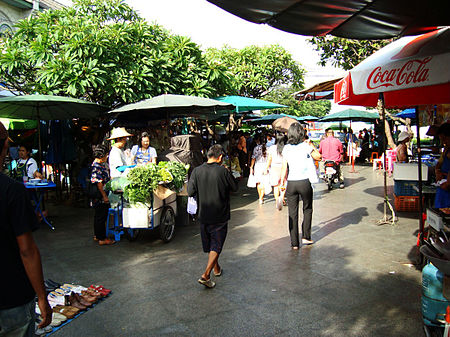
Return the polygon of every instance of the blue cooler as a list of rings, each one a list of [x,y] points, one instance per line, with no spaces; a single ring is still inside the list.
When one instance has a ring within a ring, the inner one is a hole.
[[[444,320],[447,306],[450,306],[450,301],[443,296],[443,288],[444,274],[429,262],[422,270],[422,312],[424,323],[428,325],[437,326],[444,326]]]

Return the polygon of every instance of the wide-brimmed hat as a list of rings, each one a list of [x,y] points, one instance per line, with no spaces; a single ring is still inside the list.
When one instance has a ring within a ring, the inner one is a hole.
[[[404,131],[403,131],[399,134],[398,141],[399,142],[401,142],[409,138],[411,138],[410,134]]]
[[[111,132],[111,136],[106,140],[109,140],[126,137],[133,136],[133,135],[127,132],[125,128],[121,127],[122,128],[114,128]]]

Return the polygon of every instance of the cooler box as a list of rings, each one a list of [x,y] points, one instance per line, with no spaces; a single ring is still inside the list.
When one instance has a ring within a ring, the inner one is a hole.
[[[399,163],[395,162],[394,167],[393,176],[394,180],[398,180],[417,181],[419,180],[418,173],[418,163]],[[421,165],[422,177],[422,181],[428,180],[428,167],[425,165]]]

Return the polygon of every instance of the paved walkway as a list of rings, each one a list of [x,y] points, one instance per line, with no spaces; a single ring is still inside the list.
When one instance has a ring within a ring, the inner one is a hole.
[[[55,280],[89,285],[93,283],[102,284],[114,291],[113,295],[57,332],[55,336],[343,336],[423,336],[420,299],[421,275],[410,263],[408,256],[414,252],[418,225],[417,214],[400,213],[398,225],[377,226],[376,222],[382,217],[382,175],[373,172],[371,167],[357,167],[358,173],[350,174],[345,166],[346,189],[327,191],[324,184],[315,185],[312,238],[318,242],[314,245],[302,248],[297,252],[291,250],[287,227],[287,208],[277,212],[273,199],[259,206],[255,189],[242,188],[232,199],[232,212],[228,238],[220,261],[224,271],[214,290],[206,289],[197,283],[206,262],[206,255],[202,253],[198,228],[194,225],[178,227],[175,239],[169,244],[162,243],[155,233],[147,232],[132,243],[124,240],[113,246],[101,247],[92,241],[92,210],[63,207],[53,211],[56,231],[44,228],[35,235],[43,256],[45,276]]]

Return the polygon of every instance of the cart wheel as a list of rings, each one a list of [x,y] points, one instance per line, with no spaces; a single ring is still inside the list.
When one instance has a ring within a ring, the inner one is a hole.
[[[137,229],[127,229],[126,231],[126,235],[127,239],[131,242],[136,240],[138,236],[139,232],[139,230]]]
[[[160,227],[160,238],[166,243],[171,241],[174,235],[175,229],[175,215],[173,209],[170,207],[165,207],[162,212],[160,220],[159,229]]]

